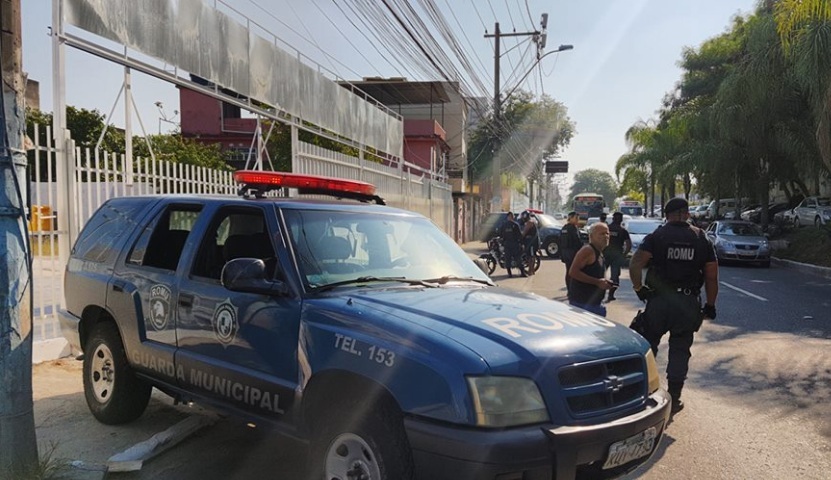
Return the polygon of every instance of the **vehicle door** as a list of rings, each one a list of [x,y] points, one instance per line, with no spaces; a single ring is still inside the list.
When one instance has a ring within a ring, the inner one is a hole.
[[[223,267],[228,260],[245,257],[265,260],[269,277],[284,280],[284,270],[279,265],[277,251],[285,253],[272,204],[248,206],[223,206],[206,215],[205,227],[192,258],[185,259],[187,272],[180,278],[177,308],[178,353],[175,361],[185,372],[180,382],[186,389],[258,415],[272,416],[284,414],[291,407],[298,382],[298,343],[300,308],[299,297],[287,294],[268,295],[230,291],[221,284],[220,278]]]
[[[130,324],[121,323],[121,329],[128,355],[137,370],[145,372],[160,380],[175,384],[177,375],[174,363],[174,355],[177,343],[176,335],[174,301],[176,297],[176,272],[182,255],[190,245],[190,235],[203,207],[200,203],[165,203],[159,204],[128,250],[117,263],[107,297],[107,306],[118,319],[129,319]]]
[[[795,212],[795,216],[801,218],[804,223],[804,218],[805,218],[809,215],[808,211],[810,198],[806,198],[796,207]]]

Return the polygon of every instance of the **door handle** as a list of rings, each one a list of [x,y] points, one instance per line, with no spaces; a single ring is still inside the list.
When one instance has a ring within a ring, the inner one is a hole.
[[[195,298],[193,294],[180,293],[178,298],[178,302],[180,306],[187,307],[191,307],[193,306],[194,298]]]

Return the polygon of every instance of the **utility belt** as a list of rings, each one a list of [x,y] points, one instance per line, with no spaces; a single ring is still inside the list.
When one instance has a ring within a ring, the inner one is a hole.
[[[700,294],[700,287],[664,287],[655,289],[658,295],[670,295],[699,296]]]

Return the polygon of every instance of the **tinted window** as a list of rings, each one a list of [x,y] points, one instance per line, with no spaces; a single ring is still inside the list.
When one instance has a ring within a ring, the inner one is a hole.
[[[245,257],[262,259],[272,268],[276,263],[274,250],[270,240],[266,226],[264,212],[261,208],[235,207],[228,207],[218,211],[200,244],[200,249],[192,268],[192,275],[215,279],[219,279],[224,264],[232,259]]]
[[[100,262],[112,261],[118,250],[116,244],[124,235],[132,231],[135,226],[138,215],[148,202],[129,199],[118,199],[109,201],[100,208],[86,224],[74,247],[73,254],[86,260]]]
[[[166,211],[160,215],[156,221],[149,224],[144,230],[132,248],[127,263],[137,265],[175,270],[189,234],[195,224],[201,209],[201,205],[176,205],[168,207]]]

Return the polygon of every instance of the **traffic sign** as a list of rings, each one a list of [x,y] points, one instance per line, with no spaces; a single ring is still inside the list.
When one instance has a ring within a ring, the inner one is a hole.
[[[568,173],[568,161],[545,161],[545,173]]]

